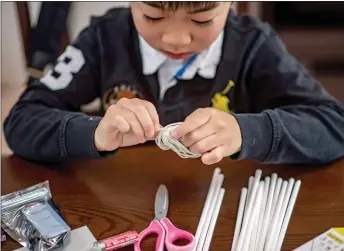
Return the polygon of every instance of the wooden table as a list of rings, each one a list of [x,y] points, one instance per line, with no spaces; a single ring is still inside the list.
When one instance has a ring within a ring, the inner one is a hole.
[[[283,247],[284,251],[291,250],[297,247],[330,228],[344,226],[344,159],[325,167],[315,167],[272,165],[264,165],[248,161],[233,161],[226,159],[214,166],[204,166],[199,159],[181,159],[175,153],[163,151],[154,146],[140,146],[121,150],[116,156],[103,160],[87,160],[61,165],[48,166],[31,163],[14,156],[2,157],[2,195],[33,185],[46,180],[50,181],[53,198],[60,207],[72,229],[86,225],[98,240],[128,230],[142,231],[154,217],[154,199],[157,187],[162,183],[166,184],[169,190],[170,200],[169,218],[176,225],[195,234],[214,168],[220,166],[225,176],[224,187],[226,191],[225,197],[212,241],[211,250],[229,250],[232,241],[240,193],[240,189],[247,185],[249,176],[258,168],[262,169],[265,176],[275,172],[285,179],[292,177],[302,180],[301,190],[291,220]],[[12,250],[21,246],[9,239],[3,244],[2,250]],[[144,250],[152,250],[155,237],[144,243]],[[130,247],[123,250],[134,250]]]

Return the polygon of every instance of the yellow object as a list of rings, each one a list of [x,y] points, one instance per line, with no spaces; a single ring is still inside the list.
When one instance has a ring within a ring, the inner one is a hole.
[[[229,108],[230,101],[228,97],[226,96],[231,89],[235,86],[235,83],[233,81],[229,81],[225,89],[220,93],[215,93],[211,101],[212,103],[212,107],[225,112],[231,112]]]
[[[338,233],[344,237],[344,228],[333,228],[334,231]]]

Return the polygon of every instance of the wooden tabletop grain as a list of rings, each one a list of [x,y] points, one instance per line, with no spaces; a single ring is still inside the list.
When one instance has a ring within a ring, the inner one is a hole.
[[[223,186],[226,190],[225,196],[211,245],[211,250],[229,250],[231,246],[241,188],[247,185],[249,176],[254,174],[255,170],[259,168],[263,170],[263,177],[275,172],[282,178],[286,179],[293,177],[302,181],[300,193],[296,204],[282,249],[284,251],[292,250],[332,227],[344,227],[344,160],[340,160],[328,166],[300,166],[264,165],[249,161],[234,161],[226,159],[213,166],[203,165],[199,159],[182,159],[172,152],[160,150],[157,146],[148,145],[122,149],[114,156],[104,160],[86,160],[58,165],[45,165],[29,162],[15,156],[2,156],[1,194],[3,195],[44,181],[49,180],[53,198],[59,206],[69,225],[73,229],[86,225],[97,239],[102,239],[129,230],[143,231],[154,217],[154,197],[159,184],[167,184],[170,198],[169,217],[175,225],[195,234],[214,169],[219,165],[225,177]],[[2,244],[2,250],[11,250],[21,247],[7,236],[7,241]],[[144,243],[144,250],[152,250],[156,239],[152,238]],[[130,247],[122,250],[134,250]]]

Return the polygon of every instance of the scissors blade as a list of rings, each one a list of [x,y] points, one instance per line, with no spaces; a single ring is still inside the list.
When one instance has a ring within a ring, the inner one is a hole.
[[[168,192],[167,187],[164,185],[160,185],[157,191],[155,201],[155,219],[160,220],[163,218],[165,218],[167,216],[169,203]]]

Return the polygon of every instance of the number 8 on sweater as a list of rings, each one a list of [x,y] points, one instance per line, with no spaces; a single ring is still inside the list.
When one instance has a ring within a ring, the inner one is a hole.
[[[75,47],[68,45],[64,53],[56,60],[58,61],[55,67],[46,74],[40,81],[52,90],[58,90],[66,88],[69,85],[73,78],[73,73],[77,73],[82,67],[85,63],[85,60],[81,51]],[[54,72],[58,75],[53,74]]]

